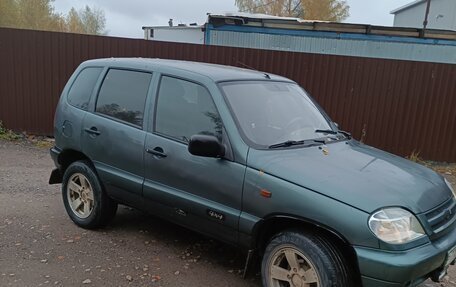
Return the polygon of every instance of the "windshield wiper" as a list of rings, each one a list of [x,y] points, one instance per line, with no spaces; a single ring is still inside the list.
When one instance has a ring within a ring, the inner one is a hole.
[[[315,133],[319,133],[332,134],[337,134],[337,132],[332,130],[327,129],[329,130],[316,129],[318,130],[315,130]]]
[[[349,139],[353,138],[352,137],[351,133],[341,130],[338,130],[338,132],[342,134]]]
[[[324,130],[318,129],[314,131],[317,133],[321,133],[330,134],[334,135],[339,133],[345,136],[346,138],[351,139],[352,137],[350,133],[345,131],[340,130],[336,131],[332,130]]]
[[[271,149],[283,147],[287,147],[297,145],[303,145],[310,146],[316,144],[323,144],[327,143],[323,140],[301,140],[297,141],[293,140],[288,140],[283,142],[271,145],[267,148]]]

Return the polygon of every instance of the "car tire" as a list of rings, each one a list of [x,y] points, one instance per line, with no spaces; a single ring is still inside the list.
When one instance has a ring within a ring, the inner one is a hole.
[[[74,223],[83,228],[92,229],[103,227],[109,223],[115,215],[117,210],[117,203],[107,195],[92,165],[89,161],[76,161],[69,166],[64,173],[62,185],[62,193],[65,208],[69,216]]]
[[[316,234],[307,233],[292,230],[279,233],[273,237],[267,246],[261,263],[262,282],[264,287],[295,286],[330,287],[341,287],[354,286],[351,278],[350,269],[341,254],[332,242],[323,237]]]

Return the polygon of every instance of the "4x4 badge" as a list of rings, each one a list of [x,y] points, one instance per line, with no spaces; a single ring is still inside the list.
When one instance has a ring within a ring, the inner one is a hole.
[[[207,211],[207,215],[215,219],[222,221],[224,221],[225,217],[222,213],[217,212],[213,210],[208,209]]]

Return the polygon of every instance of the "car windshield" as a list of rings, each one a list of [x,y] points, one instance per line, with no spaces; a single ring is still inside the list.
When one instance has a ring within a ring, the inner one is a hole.
[[[332,130],[331,126],[328,121],[322,114],[318,108],[302,88],[293,83],[281,82],[254,81],[223,82],[220,86],[228,102],[241,129],[243,134],[249,142],[261,147],[268,147],[272,145],[286,141],[298,141],[315,139],[324,136],[317,130]]]

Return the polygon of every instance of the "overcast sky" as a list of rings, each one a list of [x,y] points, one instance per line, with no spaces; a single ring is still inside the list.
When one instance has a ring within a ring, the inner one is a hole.
[[[143,38],[142,26],[152,26],[167,25],[169,19],[172,18],[175,24],[184,23],[195,23],[202,24],[206,21],[206,12],[218,13],[223,12],[234,12],[238,10],[234,4],[235,0],[125,0],[55,0],[54,5],[57,12],[66,14],[71,7],[81,8],[86,5],[104,10],[106,18],[106,28],[109,35],[114,36],[138,38]],[[346,0],[350,6],[350,17],[344,22],[391,26],[393,23],[393,17],[389,12],[414,0]]]

